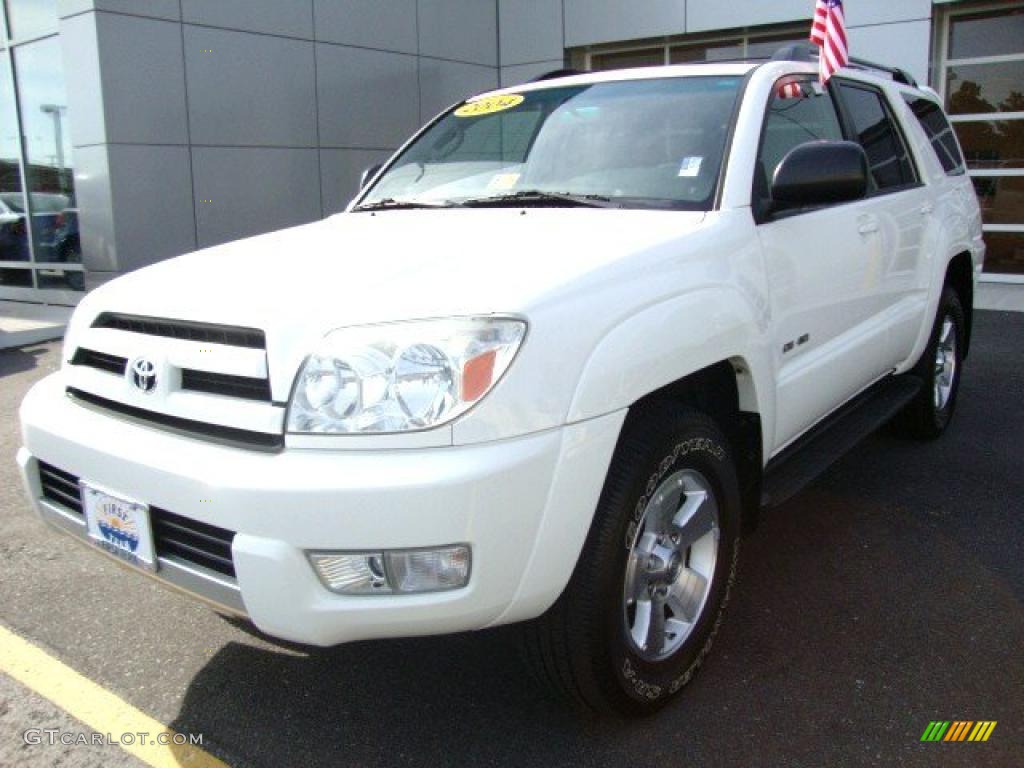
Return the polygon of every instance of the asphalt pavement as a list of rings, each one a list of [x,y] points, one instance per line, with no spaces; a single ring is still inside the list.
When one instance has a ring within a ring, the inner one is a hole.
[[[955,421],[939,442],[913,443],[880,433],[867,440],[800,496],[763,518],[759,530],[743,543],[739,580],[716,644],[702,671],[674,704],[654,718],[631,722],[580,717],[547,697],[517,656],[515,627],[446,637],[358,643],[327,650],[282,647],[105,559],[40,523],[24,500],[13,461],[18,444],[17,406],[28,387],[58,365],[59,347],[53,344],[0,351],[0,623],[182,734],[203,734],[203,748],[234,766],[645,766],[1021,766],[1024,759],[1024,314],[979,312]],[[22,687],[5,678],[0,683],[0,764],[67,765],[135,764],[118,754],[23,743],[21,731],[63,717]],[[931,720],[995,720],[998,724],[986,743],[920,743],[920,737]]]

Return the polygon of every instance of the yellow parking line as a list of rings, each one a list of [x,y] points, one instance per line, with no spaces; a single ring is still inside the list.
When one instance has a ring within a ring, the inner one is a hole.
[[[0,670],[51,702],[98,733],[109,734],[116,740],[124,734],[149,733],[143,744],[136,735],[132,744],[120,743],[122,749],[155,768],[227,768],[226,764],[198,747],[187,744],[157,744],[158,734],[168,734],[162,739],[169,741],[175,737],[175,732],[0,625]]]

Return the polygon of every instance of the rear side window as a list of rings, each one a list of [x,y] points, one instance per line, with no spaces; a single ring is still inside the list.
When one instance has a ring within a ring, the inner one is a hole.
[[[927,99],[905,95],[904,98],[927,135],[934,150],[947,175],[962,175],[965,171],[965,164],[950,124],[939,105]]]
[[[915,173],[906,148],[881,94],[875,90],[843,82],[838,87],[855,133],[855,137],[867,154],[871,179],[876,190],[889,191],[916,183]]]

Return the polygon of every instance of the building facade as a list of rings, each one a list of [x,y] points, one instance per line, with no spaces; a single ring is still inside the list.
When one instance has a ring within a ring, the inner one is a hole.
[[[73,305],[84,289],[141,266],[217,243],[319,219],[343,209],[356,191],[361,170],[386,158],[421,124],[450,104],[476,92],[522,82],[557,68],[600,69],[766,56],[787,42],[807,39],[814,0],[320,0],[4,0],[0,23],[0,298]],[[985,280],[1024,284],[1024,2],[1017,0],[845,0],[852,54],[903,68],[943,94],[984,208],[989,255]]]

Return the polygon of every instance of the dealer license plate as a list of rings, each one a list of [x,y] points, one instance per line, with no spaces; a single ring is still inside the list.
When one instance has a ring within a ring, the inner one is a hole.
[[[96,545],[129,564],[149,570],[157,570],[148,505],[128,500],[92,486],[85,482],[80,482],[82,501],[87,524],[88,536]]]

